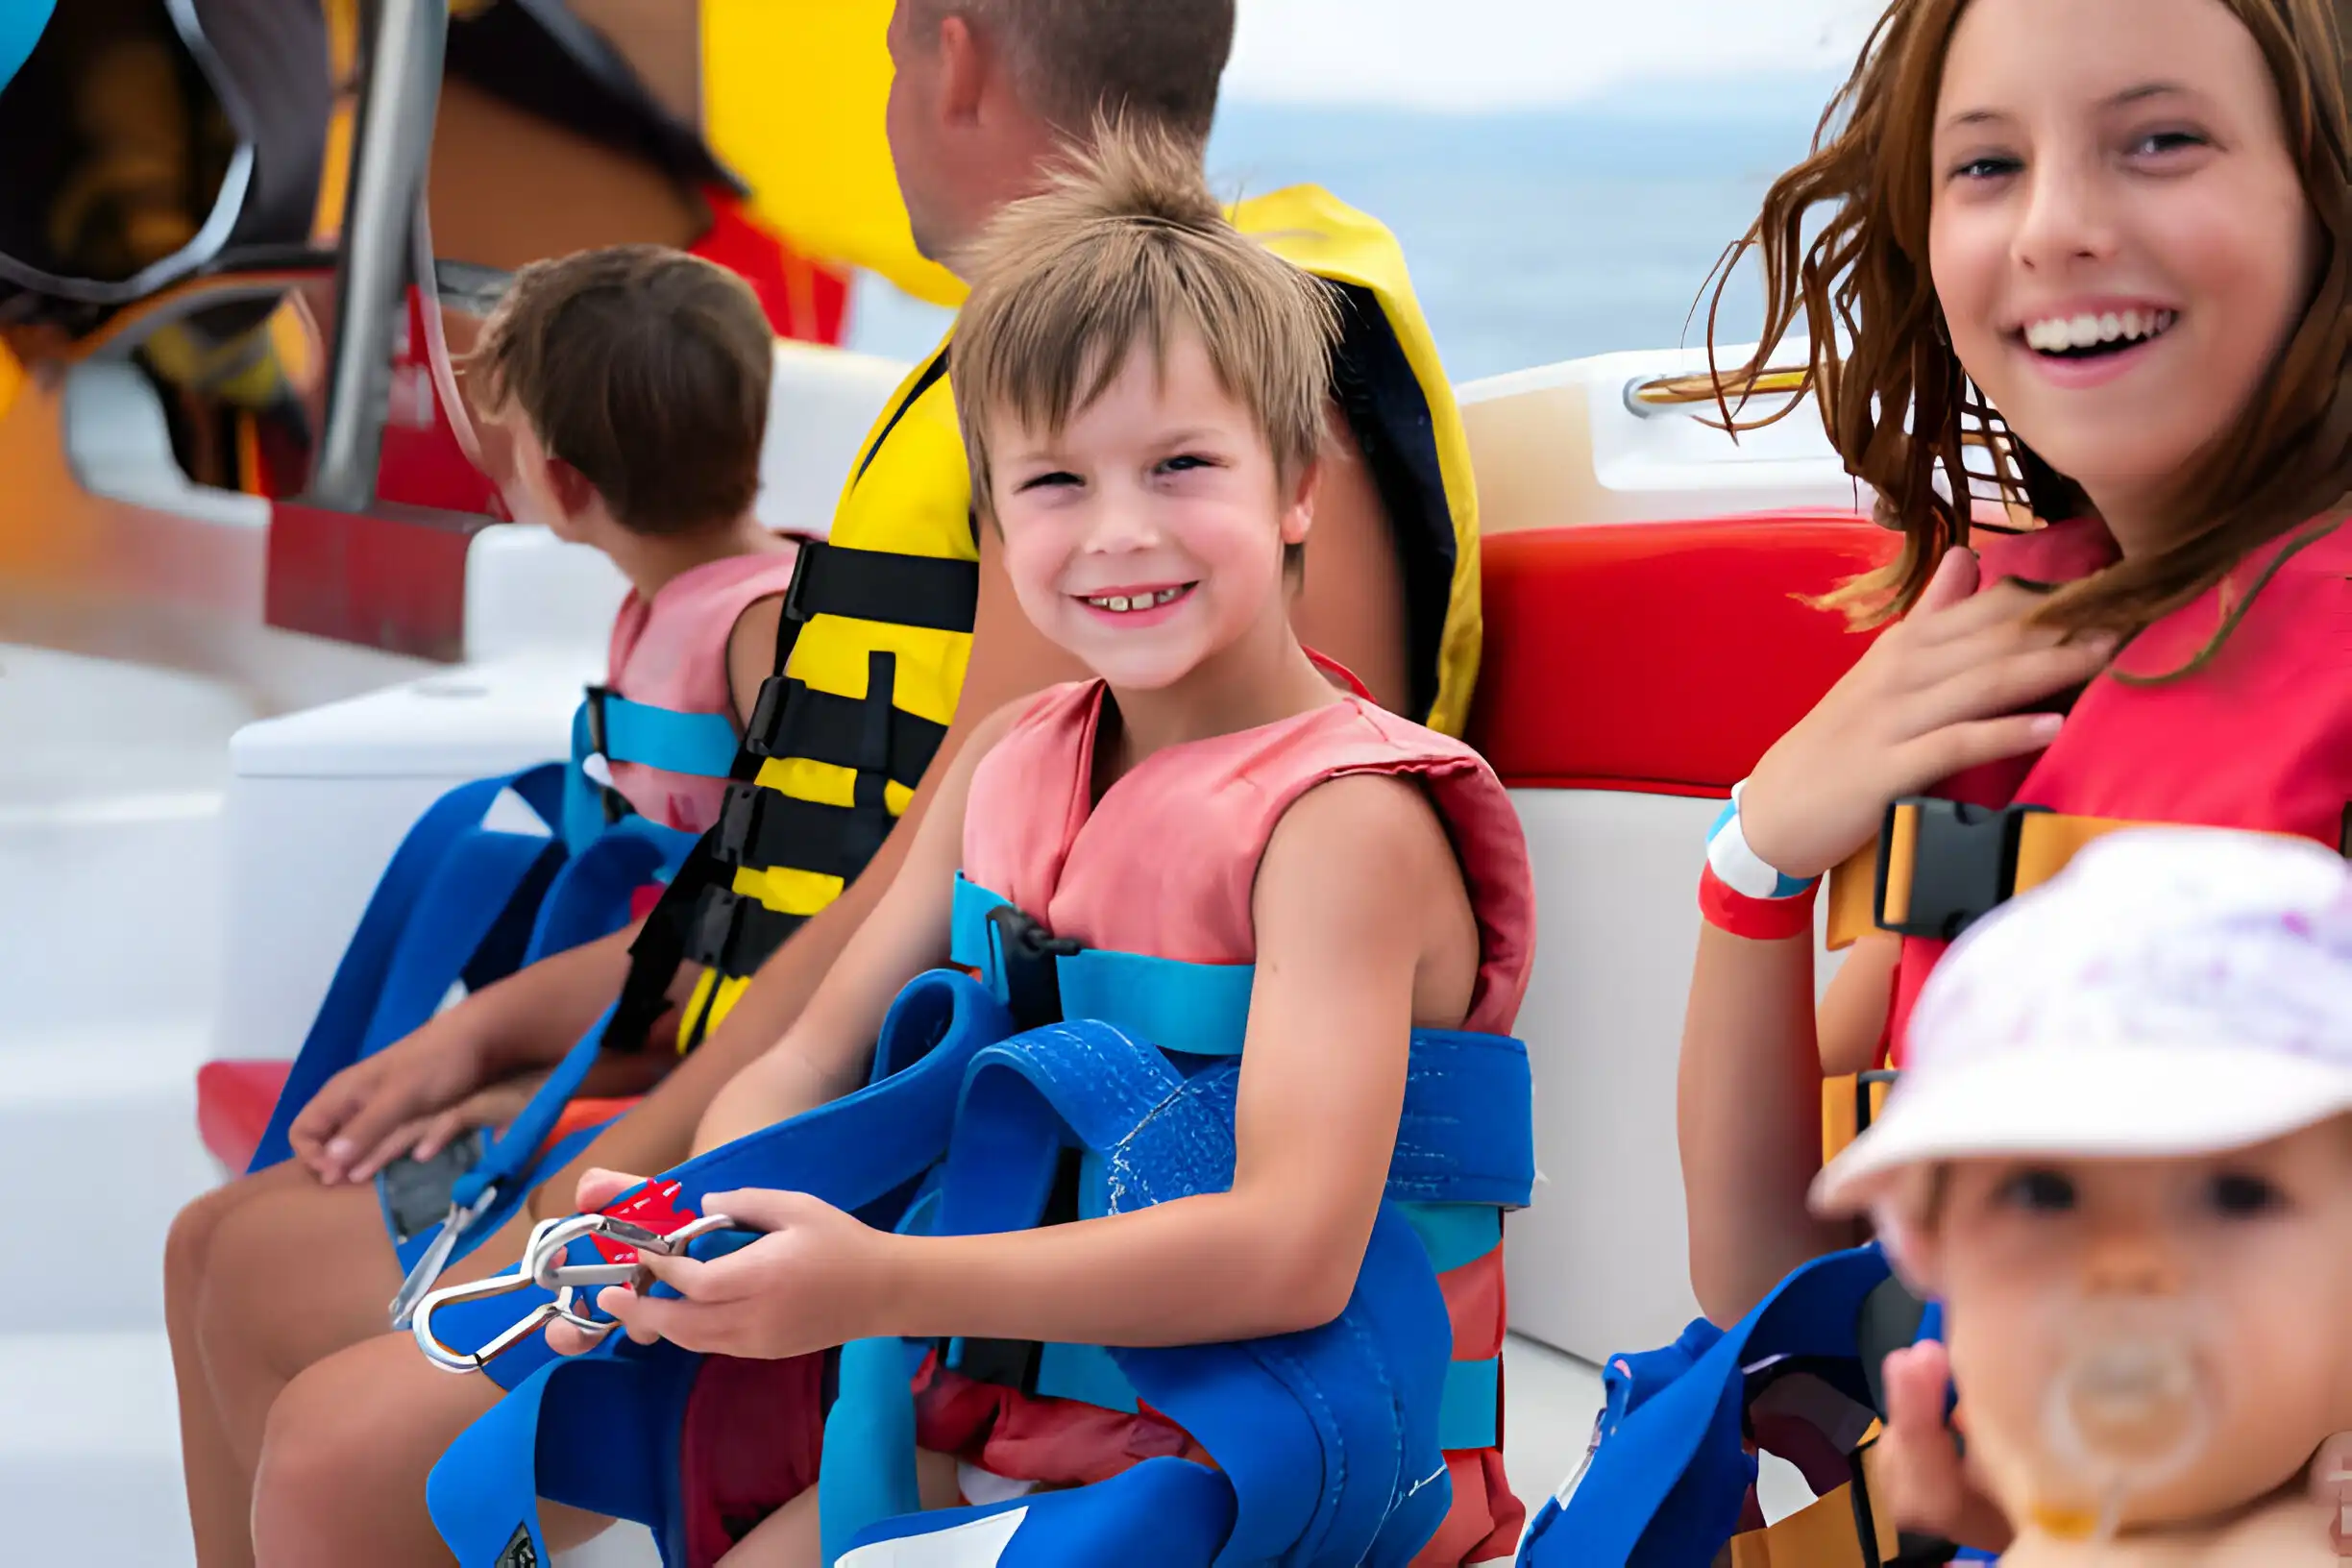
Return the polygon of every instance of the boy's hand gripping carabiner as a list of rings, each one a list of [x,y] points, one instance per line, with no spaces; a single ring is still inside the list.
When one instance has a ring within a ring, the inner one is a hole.
[[[455,1374],[474,1372],[558,1320],[566,1322],[596,1342],[618,1325],[611,1319],[589,1317],[576,1306],[577,1292],[619,1284],[643,1293],[654,1283],[650,1269],[640,1261],[574,1264],[566,1262],[573,1241],[597,1237],[640,1254],[681,1255],[701,1237],[742,1229],[724,1215],[704,1215],[665,1236],[610,1214],[593,1213],[542,1221],[534,1228],[522,1262],[514,1271],[429,1292],[417,1303],[410,1327],[420,1350],[434,1366]],[[535,1285],[556,1295],[474,1352],[448,1347],[431,1330],[432,1314],[443,1305],[514,1292]]]

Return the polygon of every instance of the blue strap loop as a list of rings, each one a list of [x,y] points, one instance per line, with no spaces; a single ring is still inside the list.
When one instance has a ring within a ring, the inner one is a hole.
[[[1854,1361],[1857,1320],[1865,1300],[1890,1274],[1883,1254],[1874,1245],[1816,1260],[1794,1273],[1730,1332],[1699,1319],[1673,1347],[1644,1355],[1612,1357],[1604,1375],[1606,1400],[1588,1464],[1564,1505],[1556,1498],[1540,1509],[1522,1545],[1518,1568],[1576,1568],[1597,1562],[1643,1562],[1672,1568],[1710,1564],[1736,1531],[1758,1465],[1743,1447],[1742,1420],[1748,1369],[1778,1358]]]

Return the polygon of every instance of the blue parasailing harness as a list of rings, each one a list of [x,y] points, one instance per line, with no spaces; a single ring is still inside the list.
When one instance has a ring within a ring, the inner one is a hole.
[[[1000,1506],[921,1514],[915,1482],[912,1375],[934,1345],[890,1339],[857,1341],[840,1350],[818,1484],[825,1561],[852,1568],[896,1560],[894,1543],[920,1534],[992,1544],[957,1562],[1050,1563],[1115,1561],[1147,1567],[1407,1564],[1438,1529],[1452,1502],[1443,1451],[1496,1441],[1499,1366],[1457,1361],[1437,1273],[1484,1255],[1499,1241],[1502,1210],[1526,1205],[1534,1176],[1530,1075],[1519,1041],[1458,1031],[1417,1031],[1387,1191],[1347,1309],[1322,1328],[1240,1343],[1152,1349],[1023,1346],[1023,1389],[1132,1411],[1143,1401],[1199,1441],[1217,1467],[1155,1458],[1100,1483]],[[910,983],[886,1017],[869,1088],[676,1167],[681,1212],[698,1212],[705,1194],[746,1186],[808,1191],[876,1225],[927,1234],[988,1234],[1038,1226],[1075,1174],[1076,1217],[1120,1213],[1232,1186],[1235,1105],[1253,967],[1190,965],[1055,940],[1006,901],[959,878],[950,952],[982,979],[941,970]],[[687,1562],[679,1433],[701,1357],[612,1335],[584,1356],[559,1360],[536,1339],[487,1367],[511,1390],[435,1466],[427,1495],[437,1527],[465,1568],[518,1568],[551,1561],[537,1517],[540,1497],[649,1525],[673,1567]],[[480,1347],[513,1322],[515,1300],[456,1301],[432,1312],[434,1340]],[[1001,1365],[1007,1346],[958,1339],[940,1349],[950,1366]],[[713,1258],[753,1239],[740,1233],[704,1237],[686,1250]]]
[[[1954,1560],[1950,1544],[1901,1534],[1873,1512],[1860,1460],[1866,1434],[1884,1400],[1877,1366],[1888,1349],[1941,1336],[1941,1311],[1906,1295],[1876,1244],[1816,1259],[1792,1274],[1760,1305],[1728,1332],[1700,1318],[1671,1347],[1611,1358],[1605,1371],[1605,1399],[1583,1467],[1534,1516],[1520,1548],[1517,1568],[1579,1568],[1606,1563],[1637,1568],[1711,1568],[1741,1530],[1759,1463],[1747,1446],[1752,1439],[1799,1464],[1818,1497],[1813,1507],[1842,1515],[1825,1528],[1803,1530],[1787,1568],[1908,1568]],[[1766,1533],[1775,1563],[1790,1551]]]
[[[591,774],[593,757],[705,776],[727,776],[738,752],[734,729],[723,716],[653,709],[593,687],[574,718],[572,760],[461,785],[441,796],[409,830],[373,894],[279,1098],[249,1169],[257,1172],[291,1157],[286,1132],[301,1110],[334,1074],[406,1037],[432,1017],[453,987],[478,990],[547,955],[610,935],[626,925],[635,889],[673,876],[695,845],[693,836],[637,816]],[[585,1128],[545,1152],[540,1148],[604,1047],[609,1010],[571,1050],[521,1115],[456,1181],[449,1219],[404,1237],[387,1205],[386,1224],[409,1279],[393,1308],[396,1324],[443,1266],[506,1221],[543,1172],[562,1168],[599,1131]],[[516,832],[489,826],[485,821],[495,801],[508,793],[529,808],[543,832]]]

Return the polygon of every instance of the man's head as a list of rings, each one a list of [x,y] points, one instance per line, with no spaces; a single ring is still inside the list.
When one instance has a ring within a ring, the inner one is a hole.
[[[2020,1526],[2210,1522],[2291,1482],[2329,1433],[2352,1425],[2352,868],[2318,846],[2282,838],[2196,829],[2124,833],[2092,846],[2060,878],[2006,906],[1962,938],[1923,992],[1910,1034],[1910,1058],[1884,1116],[1823,1173],[1816,1197],[1826,1213],[1869,1211],[1913,1287],[1946,1303],[1948,1341],[1973,1463]]]
[[[1005,569],[1030,620],[1105,678],[1139,690],[1163,688],[1255,630],[1287,627],[1286,578],[1308,533],[1336,316],[1329,294],[1313,280],[1235,231],[1205,184],[1191,148],[1158,131],[1099,128],[1090,152],[1055,175],[1046,193],[1009,206],[974,249],[976,282],[950,350],[950,372],[979,509],[1003,533]]]
[[[511,514],[584,543],[602,543],[598,531],[608,526],[639,535],[676,535],[734,523],[749,509],[757,494],[774,352],[772,331],[755,297],[740,278],[709,263],[659,246],[621,246],[531,263],[518,272],[465,364],[474,398],[488,424],[511,442],[513,462],[500,478]]]
[[[886,123],[899,184],[921,253],[949,266],[999,207],[1041,187],[1046,167],[1063,145],[1085,135],[1100,114],[1154,128],[1198,151],[1208,138],[1236,25],[1233,0],[897,0],[889,37],[894,70]]]

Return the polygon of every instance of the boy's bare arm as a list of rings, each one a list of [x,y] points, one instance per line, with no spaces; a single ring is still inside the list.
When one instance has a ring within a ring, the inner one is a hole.
[[[592,1167],[640,1172],[665,1170],[687,1157],[703,1115],[720,1088],[782,1037],[894,879],[942,783],[973,733],[996,709],[1053,683],[1086,676],[1083,667],[1036,630],[1019,608],[997,556],[994,533],[983,526],[979,536],[980,582],[972,649],[954,723],[908,809],[864,873],[772,955],[720,1026],[626,1116],[611,1126],[576,1162],[542,1187],[532,1205],[537,1215],[571,1213],[577,1178]]]
[[[879,1027],[899,992],[914,977],[946,963],[955,874],[961,863],[963,830],[972,772],[1017,716],[1017,707],[1002,710],[977,728],[949,769],[917,831],[903,863],[867,919],[860,925],[792,1026],[774,1045],[717,1091],[695,1138],[695,1153],[721,1146],[852,1091],[867,1078]]]

